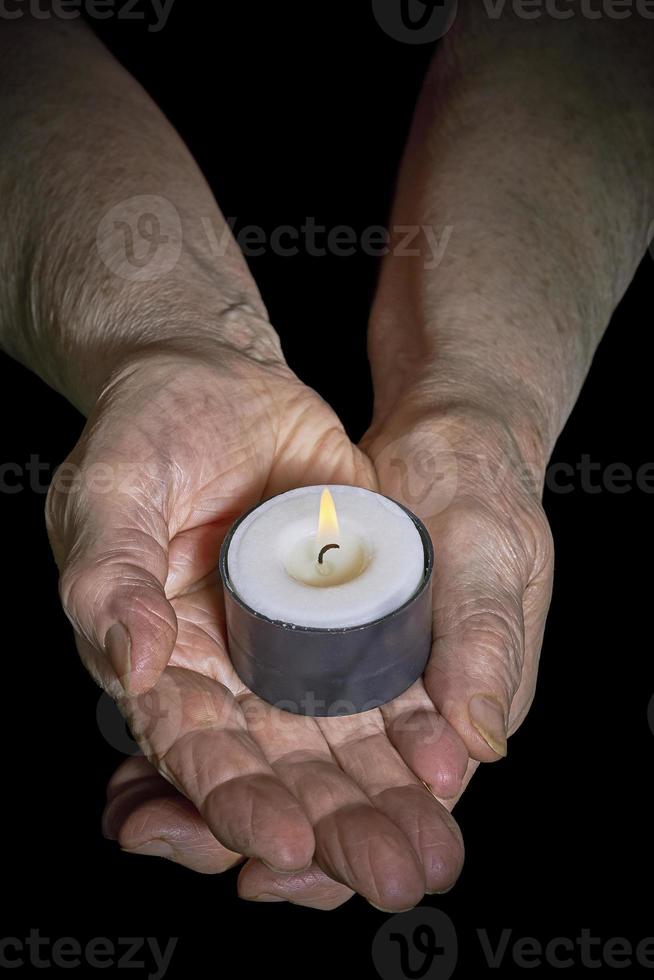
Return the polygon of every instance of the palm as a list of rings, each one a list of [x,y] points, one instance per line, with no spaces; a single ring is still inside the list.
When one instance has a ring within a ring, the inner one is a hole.
[[[246,689],[234,671],[226,649],[222,599],[216,571],[220,543],[233,519],[262,498],[295,486],[328,483],[373,485],[373,466],[350,442],[333,413],[313,392],[294,381],[276,382],[274,402],[265,395],[247,401],[247,426],[232,405],[227,419],[225,399],[212,404],[211,384],[185,403],[185,432],[176,427],[176,445],[169,447],[171,468],[184,474],[171,510],[167,592],[177,616],[178,635],[171,661],[151,694],[123,701],[126,716],[150,761],[183,796],[176,797],[140,760],[132,760],[119,770],[111,789],[113,813],[126,847],[166,836],[168,822],[192,835],[183,848],[183,862],[202,870],[216,871],[252,856],[241,877],[250,890],[272,874],[264,865],[288,872],[309,864],[315,851],[314,877],[320,868],[338,882],[336,893],[357,890],[381,908],[403,908],[416,903],[424,893],[452,884],[460,863],[460,841],[451,819],[411,770],[425,768],[426,732],[448,744],[442,725],[421,685],[388,707],[353,717],[317,719],[293,716],[270,707]],[[123,820],[124,787],[129,786],[129,820]],[[159,400],[157,429],[162,426]]]

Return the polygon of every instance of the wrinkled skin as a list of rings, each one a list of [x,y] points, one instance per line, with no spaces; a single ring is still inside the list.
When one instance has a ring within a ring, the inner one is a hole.
[[[103,829],[128,852],[164,856],[202,873],[217,873],[244,861],[238,886],[241,897],[333,909],[357,891],[379,909],[401,910],[454,885],[464,860],[461,836],[450,810],[479,761],[495,761],[506,752],[504,726],[512,733],[524,718],[533,696],[541,638],[550,592],[552,548],[536,492],[516,476],[517,449],[507,430],[471,413],[433,413],[398,404],[391,430],[377,425],[359,448],[351,443],[331,409],[282,365],[262,363],[224,349],[202,357],[161,351],[127,361],[109,382],[67,464],[60,471],[48,499],[48,528],[61,575],[61,599],[75,630],[80,656],[95,679],[117,699],[145,755],[123,762],[110,783]],[[436,547],[434,647],[424,679],[384,708],[345,718],[307,718],[278,711],[256,698],[238,679],[226,654],[222,603],[216,568],[221,541],[232,521],[259,500],[292,487],[330,483],[369,486],[403,502],[426,520]],[[484,695],[482,722],[472,723],[467,704],[473,695]]]

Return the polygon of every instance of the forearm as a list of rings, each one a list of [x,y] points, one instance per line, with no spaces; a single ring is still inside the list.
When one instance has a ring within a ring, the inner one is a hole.
[[[654,214],[654,88],[651,53],[653,26],[648,22],[574,20],[489,20],[482,4],[461,4],[457,21],[439,49],[422,94],[400,176],[393,226],[425,226],[444,251],[437,266],[423,234],[418,256],[391,255],[386,259],[371,321],[370,348],[376,395],[374,432],[400,404],[416,408],[462,406],[503,416],[534,463],[543,466],[578,394],[598,341],[645,251],[648,225]]]
[[[114,368],[128,355],[153,345],[179,346],[226,345],[264,359],[281,359],[279,348],[254,282],[202,176],[182,142],[145,92],[115,61],[86,27],[22,21],[0,28],[0,196],[5,203],[0,231],[0,345],[86,412]],[[145,236],[140,240],[137,224],[140,218]]]

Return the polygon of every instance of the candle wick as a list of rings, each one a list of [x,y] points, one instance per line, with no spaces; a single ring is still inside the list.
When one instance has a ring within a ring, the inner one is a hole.
[[[336,549],[340,549],[340,545],[335,543],[331,543],[333,544],[328,544],[323,547],[320,551],[318,557],[318,564],[323,565],[323,559],[324,555],[328,550],[336,548]]]

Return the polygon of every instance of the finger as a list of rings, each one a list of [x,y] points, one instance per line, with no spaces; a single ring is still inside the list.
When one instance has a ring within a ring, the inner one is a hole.
[[[162,856],[197,872],[209,874],[220,873],[241,862],[243,857],[223,848],[211,833],[198,811],[142,757],[138,756],[124,762],[113,776],[107,790],[107,804],[103,817],[103,831],[109,839],[118,841],[122,849],[130,853]],[[294,874],[274,872],[259,860],[251,859],[245,863],[238,880],[239,896],[245,900],[265,902],[283,901],[318,909],[333,909],[347,901],[353,894],[351,890],[327,877],[314,862],[305,872]]]
[[[313,826],[316,844],[315,859],[320,868],[331,878],[364,896],[372,904],[387,911],[412,908],[424,894],[425,882],[422,868],[415,851],[403,832],[385,815],[375,808],[360,787],[335,764],[329,747],[314,718],[289,715],[259,701],[252,696],[243,703],[249,727],[276,773],[302,805]]]
[[[296,871],[308,866],[313,857],[314,841],[311,826],[299,803],[281,782],[248,732],[242,710],[233,695],[220,683],[189,670],[170,666],[152,693],[136,698],[124,699],[121,705],[135,737],[156,768],[194,804],[217,839],[226,849],[251,857],[258,857],[275,870]]]
[[[380,708],[384,721],[387,737],[412,772],[427,786],[434,796],[440,799],[452,799],[459,794],[468,763],[468,751],[461,738],[448,722],[435,708],[420,679],[407,692]]]
[[[353,891],[348,887],[328,877],[314,861],[306,871],[296,874],[281,874],[273,872],[259,861],[251,860],[244,865],[238,879],[238,894],[242,899],[258,902],[280,902],[287,901],[293,904],[323,910],[334,910],[352,897]]]
[[[116,840],[124,851],[134,854],[163,857],[199,873],[210,874],[220,873],[243,861],[242,856],[223,847],[216,839],[195,807],[169,783],[142,757],[136,757],[123,764],[113,778],[108,789],[108,801],[103,816],[103,833],[111,840]]]
[[[525,559],[512,542],[518,539],[505,529],[498,528],[478,510],[455,511],[452,507],[445,522],[439,522],[434,531],[439,557],[434,570],[434,646],[424,677],[424,685],[435,706],[462,738],[471,757],[479,761],[492,762],[506,755],[509,720],[513,700],[522,680],[525,652],[523,600],[529,574]]]
[[[127,693],[139,694],[151,688],[165,667],[173,650],[177,631],[176,616],[164,592],[168,568],[168,532],[161,508],[149,489],[118,475],[119,468],[111,470],[110,490],[99,492],[82,469],[76,492],[67,492],[60,479],[56,479],[48,497],[47,516],[48,529],[60,572],[60,593],[64,609],[76,632],[96,650],[106,656]]]
[[[341,718],[320,718],[319,724],[339,765],[364,792],[377,809],[403,831],[422,863],[427,893],[441,893],[450,889],[457,880],[463,864],[463,842],[458,826],[450,814],[408,768],[387,738],[381,714],[377,710]]]

